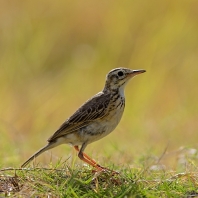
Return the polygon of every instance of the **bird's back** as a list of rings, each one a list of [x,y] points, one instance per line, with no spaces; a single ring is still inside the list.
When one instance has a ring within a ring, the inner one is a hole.
[[[58,138],[64,135],[66,135],[73,132],[86,126],[91,122],[102,119],[108,112],[109,110],[109,104],[111,100],[111,94],[102,92],[100,92],[94,96],[83,104],[74,114],[63,123],[60,127],[48,140],[49,142],[53,141]]]

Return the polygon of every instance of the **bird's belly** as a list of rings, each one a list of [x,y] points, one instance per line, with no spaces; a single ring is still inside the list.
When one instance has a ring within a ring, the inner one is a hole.
[[[85,138],[86,138],[89,143],[96,141],[106,136],[114,130],[118,124],[121,119],[123,112],[124,111],[117,113],[115,113],[115,112],[111,114],[107,117],[102,119],[102,120],[94,122],[86,127],[83,131],[82,133]]]
[[[114,130],[118,124],[121,119],[123,113],[123,109],[119,110],[121,111],[114,112],[110,112],[108,116],[104,117],[101,119],[97,121],[92,122],[86,126],[80,129],[79,129],[73,133],[70,133],[65,136],[61,138],[59,138],[60,144],[63,143],[67,143],[73,145],[81,145],[86,142],[88,143],[88,144],[98,140],[106,136]]]

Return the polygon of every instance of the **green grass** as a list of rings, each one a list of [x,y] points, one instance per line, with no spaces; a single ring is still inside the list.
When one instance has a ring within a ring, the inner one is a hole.
[[[88,167],[87,166],[81,167],[76,165],[72,168],[67,164],[69,163],[59,161],[56,165],[45,168],[40,168],[36,166],[33,168],[30,167],[22,169],[9,168],[0,171],[0,195],[4,196],[5,195],[12,197],[76,197],[141,197],[189,197],[198,195],[197,186],[198,188],[198,179],[197,168],[195,165],[195,155],[193,157],[186,159],[185,168],[183,166],[183,172],[171,171],[160,165],[160,161],[155,161],[149,157],[142,159],[142,166],[136,167],[127,167],[126,165],[122,167],[116,167],[109,163],[109,167],[118,170],[120,174],[114,174],[111,172],[103,172],[97,173]]]
[[[169,158],[165,160],[170,160],[172,154],[165,149],[163,153],[159,156],[145,155],[140,157],[132,164],[115,165],[111,163],[104,164],[110,169],[119,172],[119,174],[110,171],[102,172],[95,172],[94,169],[86,165],[78,165],[75,158],[72,162],[60,160],[54,164],[55,163],[49,163],[49,165],[44,167],[38,164],[32,163],[35,165],[24,168],[6,168],[0,170],[0,195],[12,197],[72,197],[118,197],[122,198],[131,197],[183,197],[196,197],[198,194],[198,170],[197,166],[198,158],[198,153],[196,149],[184,148],[177,152],[177,166],[176,170],[171,170],[163,164],[164,158]]]
[[[31,155],[46,144],[46,141],[69,116],[85,101],[103,88],[106,74],[112,69],[120,66],[135,69],[145,69],[147,72],[133,79],[126,87],[126,107],[122,120],[114,132],[101,140],[89,145],[85,152],[101,164],[108,167],[117,169],[121,174],[116,179],[108,173],[101,174],[95,179],[90,168],[78,164],[79,160],[74,160],[76,155],[70,147],[64,145],[43,154],[37,160],[38,164],[36,169],[11,171],[5,170],[0,172],[1,186],[5,187],[2,197],[8,190],[6,184],[15,185],[20,191],[14,193],[10,187],[11,195],[17,197],[29,197],[34,194],[43,197],[50,193],[56,197],[73,197],[77,196],[82,197],[126,197],[187,197],[196,193],[197,184],[198,114],[198,94],[197,90],[198,58],[198,28],[197,24],[198,12],[198,2],[193,0],[183,1],[178,0],[120,1],[115,0],[103,1],[84,0],[80,1],[61,1],[43,0],[27,1],[20,0],[16,1],[3,1],[0,7],[0,141],[0,169],[6,169],[12,167],[16,169]],[[111,181],[115,180],[121,181],[120,185]],[[44,166],[51,170],[37,169]],[[60,157],[64,163],[59,163]]]

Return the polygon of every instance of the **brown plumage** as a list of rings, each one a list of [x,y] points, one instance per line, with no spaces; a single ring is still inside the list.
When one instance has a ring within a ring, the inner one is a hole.
[[[86,102],[69,118],[63,123],[60,127],[48,140],[48,144],[33,155],[21,166],[23,167],[27,165],[27,164],[39,155],[47,150],[48,150],[61,144],[71,144],[78,151],[78,155],[80,159],[96,168],[98,171],[107,169],[98,164],[88,156],[84,152],[87,145],[102,138],[112,132],[118,124],[122,116],[124,109],[125,105],[125,101],[124,90],[126,83],[133,77],[138,74],[145,72],[145,70],[132,70],[125,68],[117,68],[110,71],[107,76],[105,86],[102,92],[100,92],[94,96]],[[81,148],[79,149],[78,145],[81,145]]]

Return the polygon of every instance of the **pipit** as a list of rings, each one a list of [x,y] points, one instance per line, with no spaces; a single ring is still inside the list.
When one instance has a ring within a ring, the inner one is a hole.
[[[44,152],[57,146],[63,144],[69,144],[73,146],[78,153],[78,157],[82,160],[97,169],[95,171],[109,170],[106,168],[101,166],[83,152],[87,146],[87,145],[104,137],[114,130],[120,121],[125,107],[125,100],[124,89],[129,80],[135,76],[146,71],[144,70],[133,70],[125,68],[117,68],[112,70],[107,74],[106,79],[105,85],[103,90],[84,103],[76,112],[63,123],[60,127],[48,140],[48,144],[30,157],[21,167],[24,167],[31,161],[38,156]],[[81,146],[80,150],[79,148],[80,144]]]

